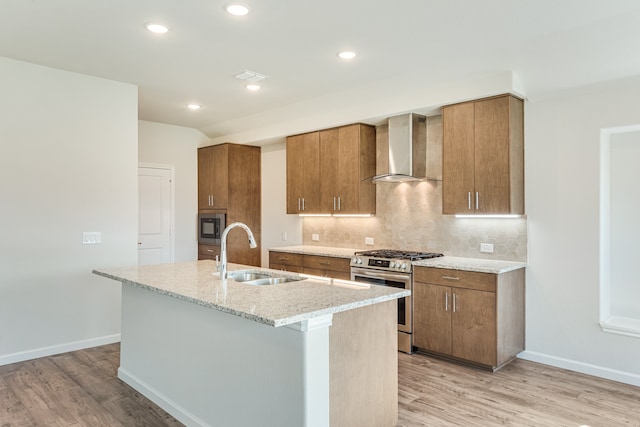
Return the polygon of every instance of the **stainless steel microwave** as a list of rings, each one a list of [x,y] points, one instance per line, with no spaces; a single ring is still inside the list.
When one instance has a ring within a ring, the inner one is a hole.
[[[200,244],[217,245],[221,245],[221,235],[226,226],[226,214],[222,213],[200,213],[198,216],[198,241]]]

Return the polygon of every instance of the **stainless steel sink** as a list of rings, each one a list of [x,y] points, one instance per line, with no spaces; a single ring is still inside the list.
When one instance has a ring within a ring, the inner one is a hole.
[[[304,278],[297,276],[286,276],[268,273],[269,272],[240,271],[235,272],[229,272],[228,277],[233,280],[239,282],[252,285],[269,285],[306,280]]]

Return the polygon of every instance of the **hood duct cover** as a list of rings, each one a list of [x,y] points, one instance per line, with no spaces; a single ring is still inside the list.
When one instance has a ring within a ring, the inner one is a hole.
[[[426,123],[426,116],[411,113],[388,118],[388,138],[377,138],[377,175],[373,177],[373,182],[398,182],[425,179],[427,174],[426,167],[427,146]]]

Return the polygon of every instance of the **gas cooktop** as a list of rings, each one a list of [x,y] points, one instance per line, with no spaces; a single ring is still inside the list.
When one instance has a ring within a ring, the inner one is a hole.
[[[443,254],[439,253],[422,252],[387,249],[380,249],[376,250],[360,251],[354,253],[355,256],[362,256],[374,258],[396,259],[409,260],[414,261],[418,260],[434,258],[443,256]]]

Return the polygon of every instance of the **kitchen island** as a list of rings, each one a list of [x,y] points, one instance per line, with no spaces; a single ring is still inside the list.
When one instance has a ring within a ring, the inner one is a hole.
[[[231,280],[220,280],[214,261],[205,261],[93,271],[93,273],[122,282],[121,360],[117,376],[188,426],[354,426],[395,426],[397,421],[397,344],[396,340],[397,298],[408,296],[408,291],[311,276],[299,275],[306,280],[270,285],[256,286]],[[237,270],[264,270],[229,263],[230,274]]]

